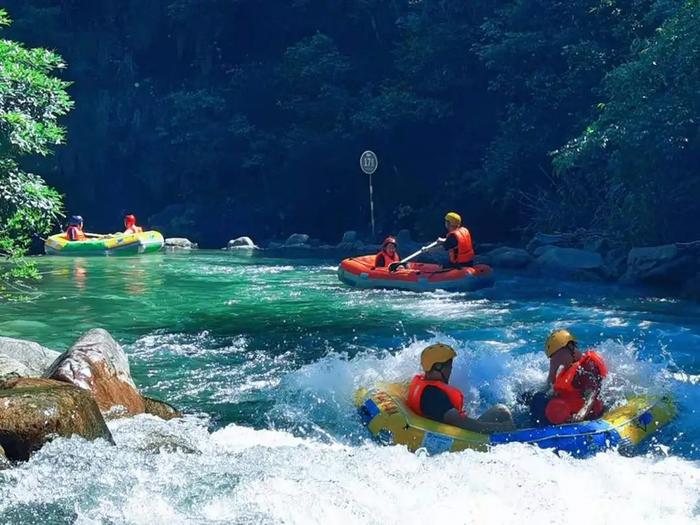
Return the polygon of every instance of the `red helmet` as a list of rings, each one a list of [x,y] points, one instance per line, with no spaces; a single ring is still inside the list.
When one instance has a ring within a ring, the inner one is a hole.
[[[129,227],[134,226],[136,223],[136,217],[132,214],[130,214],[125,216],[124,221],[128,228]]]
[[[393,244],[396,246],[397,246],[397,242],[395,238],[391,236],[389,236],[385,238],[382,244],[382,246],[383,248],[387,246],[389,244]]]

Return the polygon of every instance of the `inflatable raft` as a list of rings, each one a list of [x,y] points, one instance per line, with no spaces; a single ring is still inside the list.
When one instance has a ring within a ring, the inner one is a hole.
[[[142,233],[130,234],[122,234],[98,238],[92,238],[82,241],[69,241],[63,233],[51,236],[45,242],[44,248],[47,255],[55,255],[83,256],[94,255],[131,255],[155,252],[161,249],[164,243],[162,235],[156,231],[147,231]]]
[[[338,270],[338,278],[346,284],[360,288],[389,288],[413,291],[432,291],[438,289],[443,289],[453,291],[471,291],[493,285],[493,270],[489,266],[481,264],[459,269],[445,268],[437,264],[415,263],[408,263],[407,267],[402,267],[394,272],[390,272],[387,267],[379,268],[374,267],[375,256],[369,255],[360,257],[354,257],[343,260],[340,264]]]
[[[361,419],[375,439],[382,443],[404,445],[411,451],[424,449],[431,454],[469,449],[485,451],[494,445],[512,442],[522,442],[567,452],[577,457],[589,456],[601,450],[617,446],[625,448],[636,445],[676,416],[675,406],[669,397],[633,397],[623,406],[613,409],[597,420],[538,428],[526,428],[504,433],[484,434],[470,431],[421,417],[412,412],[405,404],[408,385],[392,383],[371,390],[361,389],[357,392],[356,403]]]

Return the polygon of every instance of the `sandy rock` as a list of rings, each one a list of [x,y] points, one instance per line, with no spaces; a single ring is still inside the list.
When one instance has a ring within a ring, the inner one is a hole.
[[[9,460],[27,460],[31,454],[56,436],[68,437],[78,435],[90,440],[100,438],[113,442],[111,434],[92,395],[84,390],[63,382],[41,378],[15,378],[0,383],[0,444]]]
[[[309,243],[310,235],[296,233],[289,236],[289,238],[285,241],[284,245],[287,247],[305,246]]]
[[[42,346],[35,342],[7,337],[0,337],[0,376],[2,376],[3,361],[9,365],[10,361],[21,365],[23,373],[19,375],[25,376],[38,377],[53,363],[60,353]]]
[[[242,236],[235,239],[229,240],[227,245],[227,249],[231,250],[232,249],[260,249],[249,236]]]
[[[119,414],[128,415],[139,414],[145,412],[145,404],[131,377],[127,356],[119,345],[105,329],[92,329],[84,334],[70,349],[59,357],[46,373],[45,377],[69,383],[93,393],[100,409],[113,415]],[[112,410],[114,406],[123,407],[123,410]]]
[[[189,249],[197,249],[198,245],[186,238],[165,238],[165,247],[184,249],[188,250]]]

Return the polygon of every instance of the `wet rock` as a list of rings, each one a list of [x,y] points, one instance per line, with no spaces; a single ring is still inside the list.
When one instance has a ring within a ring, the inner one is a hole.
[[[0,445],[4,448],[7,458],[11,460],[27,460],[31,454],[56,436],[68,437],[78,435],[90,440],[102,438],[113,442],[111,434],[93,397],[89,392],[64,382],[42,378],[15,378],[0,383]]]
[[[71,348],[57,359],[46,373],[45,377],[69,383],[91,392],[101,410],[109,413],[114,406],[122,406],[124,415],[131,415],[143,413],[145,409],[144,401],[132,380],[127,357],[121,347],[105,329],[92,329],[84,334]]]
[[[627,259],[627,270],[621,281],[628,284],[643,283],[666,285],[677,285],[691,278],[698,270],[698,259],[693,253],[674,244],[659,246],[630,249]]]
[[[0,446],[0,470],[2,470],[10,468],[10,463],[5,454],[5,452],[2,446]]]
[[[38,377],[49,367],[60,354],[60,353],[44,347],[35,342],[5,337],[0,337],[0,376],[3,376],[3,363],[8,367],[15,367],[22,372],[15,375]]]
[[[346,231],[343,235],[341,240],[340,242],[341,244],[348,243],[352,243],[358,240],[358,235],[356,231]]]
[[[293,247],[304,246],[308,245],[310,237],[306,234],[302,234],[296,233],[289,236],[289,238],[285,241],[284,245],[287,247]]]
[[[195,249],[199,246],[198,245],[186,238],[165,238],[165,246],[168,248],[182,249],[186,250]]]
[[[627,265],[627,251],[621,248],[614,248],[607,252],[604,257],[605,264],[608,277],[613,280],[617,280],[625,273]]]
[[[232,249],[236,250],[241,249],[246,249],[250,250],[259,249],[259,248],[253,241],[250,237],[246,236],[242,236],[235,239],[229,240],[227,245],[227,249],[231,250]]]
[[[606,238],[602,237],[593,237],[586,239],[583,243],[583,249],[603,254],[610,248],[610,243]]]
[[[570,248],[552,247],[539,256],[534,263],[535,267],[542,273],[557,276],[587,280],[598,280],[605,277],[605,266],[602,256],[598,253],[575,248]]]
[[[684,297],[689,299],[700,300],[700,273],[696,274],[696,275],[685,282],[682,287],[681,294]]]
[[[522,249],[503,246],[483,254],[478,255],[477,259],[479,263],[487,264],[494,267],[509,268],[515,269],[527,267],[533,260],[531,256],[526,250]]]
[[[146,413],[159,417],[166,420],[182,417],[182,414],[173,406],[165,402],[144,396],[143,397]]]

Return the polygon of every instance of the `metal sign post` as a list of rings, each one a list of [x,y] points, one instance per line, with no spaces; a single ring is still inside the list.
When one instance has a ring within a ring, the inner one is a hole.
[[[375,153],[369,150],[363,152],[360,158],[360,165],[363,172],[369,176],[369,190],[370,202],[371,222],[372,236],[375,237],[375,230],[374,209],[373,196],[372,175],[376,170],[378,166],[378,159]]]

